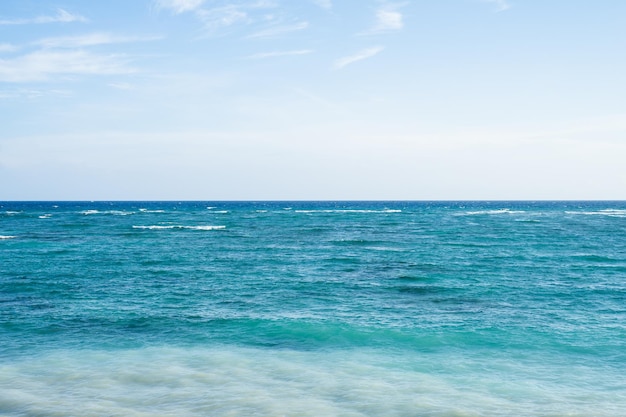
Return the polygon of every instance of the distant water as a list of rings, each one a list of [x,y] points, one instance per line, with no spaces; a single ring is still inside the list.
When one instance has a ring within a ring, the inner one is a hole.
[[[626,202],[388,202],[92,202],[0,203],[0,415],[5,416],[448,416],[626,416]]]

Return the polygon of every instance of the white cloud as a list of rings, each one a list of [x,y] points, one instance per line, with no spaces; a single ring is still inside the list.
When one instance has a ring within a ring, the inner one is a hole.
[[[299,22],[299,23],[288,25],[275,26],[259,31],[248,36],[248,38],[262,38],[273,37],[288,33],[306,29],[309,25],[308,22]]]
[[[128,67],[126,58],[119,55],[102,55],[81,51],[62,52],[54,51],[38,51],[12,59],[0,60],[0,81],[13,82],[44,81],[55,75],[91,75],[124,74],[135,72],[132,68]]]
[[[384,8],[377,10],[376,14],[377,20],[376,26],[374,27],[373,32],[385,32],[390,31],[399,30],[403,28],[403,16],[400,12],[393,10]]]
[[[108,44],[120,43],[151,41],[161,39],[163,37],[152,36],[136,37],[115,35],[107,33],[92,33],[87,35],[46,38],[35,42],[36,45],[46,48],[76,48]]]
[[[18,19],[0,20],[0,25],[10,25],[33,24],[56,23],[82,22],[86,22],[89,20],[82,16],[77,14],[73,14],[63,9],[58,9],[56,15],[52,16],[39,16],[34,18],[24,19]]]
[[[261,17],[255,15],[255,11],[279,7],[275,0],[264,0],[236,2],[232,1],[221,1],[215,0],[210,3],[212,7],[204,6],[205,0],[155,0],[155,4],[158,9],[168,9],[177,14],[185,12],[192,12],[208,32],[213,32],[237,24],[250,24],[260,20],[267,20],[267,16]]]
[[[18,48],[17,46],[7,43],[0,43],[0,53],[5,52],[12,52],[17,50]]]
[[[170,9],[173,13],[178,14],[191,11],[197,10],[203,4],[205,0],[156,0],[155,4],[158,9]]]
[[[314,3],[320,7],[326,9],[331,9],[332,7],[332,1],[330,0],[313,0]]]
[[[135,88],[136,87],[132,84],[124,82],[118,82],[114,83],[109,83],[108,86],[109,86],[116,89],[129,91],[130,90],[134,90]]]
[[[397,10],[400,8],[406,6],[407,3],[385,3],[376,10],[376,20],[374,26],[359,35],[370,35],[398,31],[404,28],[404,17],[402,13]]]
[[[277,51],[261,53],[254,54],[247,57],[249,59],[261,59],[274,57],[287,56],[302,55],[309,54],[313,52],[312,50],[294,50],[292,51]]]
[[[202,22],[207,29],[212,30],[230,26],[236,23],[249,21],[249,17],[247,12],[243,10],[238,6],[234,5],[227,6],[210,9],[201,9],[196,11],[196,15]]]
[[[67,90],[53,89],[45,89],[23,88],[18,88],[20,89],[2,90],[0,92],[0,99],[36,99],[45,96],[68,97],[72,95],[72,92]]]
[[[483,1],[494,4],[496,7],[496,12],[500,12],[508,9],[512,7],[511,6],[508,2],[507,0],[483,0]]]
[[[335,69],[341,69],[351,64],[374,56],[381,52],[385,48],[378,46],[376,47],[368,48],[361,51],[356,54],[344,57],[339,59],[335,61],[334,66]]]

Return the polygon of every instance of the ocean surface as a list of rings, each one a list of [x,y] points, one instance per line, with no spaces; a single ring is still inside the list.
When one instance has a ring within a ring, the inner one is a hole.
[[[422,416],[437,417],[494,416],[626,416],[626,202],[0,202],[0,416]]]

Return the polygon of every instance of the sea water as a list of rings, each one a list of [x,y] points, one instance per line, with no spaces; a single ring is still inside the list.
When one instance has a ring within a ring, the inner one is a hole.
[[[626,202],[386,202],[0,202],[0,416],[622,416],[626,416]]]

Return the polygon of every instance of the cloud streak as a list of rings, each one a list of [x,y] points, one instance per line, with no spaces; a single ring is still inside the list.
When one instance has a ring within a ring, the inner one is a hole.
[[[336,71],[356,62],[373,57],[383,51],[384,48],[380,46],[369,48],[362,50],[355,54],[341,58],[335,61],[333,67]]]
[[[507,0],[482,0],[484,1],[495,5],[496,7],[496,12],[501,12],[511,8],[512,7],[508,2]]]
[[[197,10],[204,2],[204,0],[156,0],[155,3],[157,9],[167,9],[176,14],[180,14],[186,12]]]
[[[35,45],[45,48],[77,48],[118,43],[126,43],[152,41],[162,39],[160,36],[145,36],[141,37],[135,36],[122,36],[105,33],[93,33],[85,35],[47,38],[34,42]]]
[[[376,15],[377,21],[376,25],[373,30],[374,33],[393,31],[399,30],[403,28],[403,15],[399,12],[395,10],[382,8],[382,9],[377,10]]]
[[[313,4],[314,3],[318,6],[324,9],[330,10],[332,7],[332,1],[330,0],[313,0]]]
[[[154,0],[155,7],[160,10],[164,9],[176,14],[190,12],[200,21],[206,31],[210,34],[219,30],[239,24],[249,25],[260,22],[266,23],[275,21],[273,16],[258,14],[262,11],[279,7],[275,0],[238,1],[222,1],[214,0],[210,3],[203,0]],[[268,27],[248,36],[250,38],[270,37],[302,29],[306,22],[291,25]]]
[[[248,59],[262,59],[276,57],[287,56],[291,56],[304,55],[309,54],[313,52],[312,50],[294,50],[290,51],[277,51],[261,53],[256,54],[245,57]]]
[[[18,48],[17,46],[7,43],[0,43],[0,53],[7,52],[12,52],[17,50]]]
[[[77,14],[73,14],[63,9],[58,9],[56,15],[50,16],[40,16],[28,19],[18,19],[0,20],[0,25],[14,25],[35,24],[58,23],[83,22],[83,23],[88,22],[88,19],[82,16]]]
[[[47,80],[54,76],[127,74],[137,71],[128,66],[128,60],[125,56],[117,55],[105,55],[95,54],[84,51],[38,51],[12,59],[0,60],[0,82],[20,82],[43,81]]]
[[[247,38],[251,39],[256,38],[262,38],[275,37],[283,34],[288,33],[294,32],[306,29],[309,25],[308,22],[300,22],[295,24],[289,25],[284,25],[271,27],[257,32],[250,35]]]

